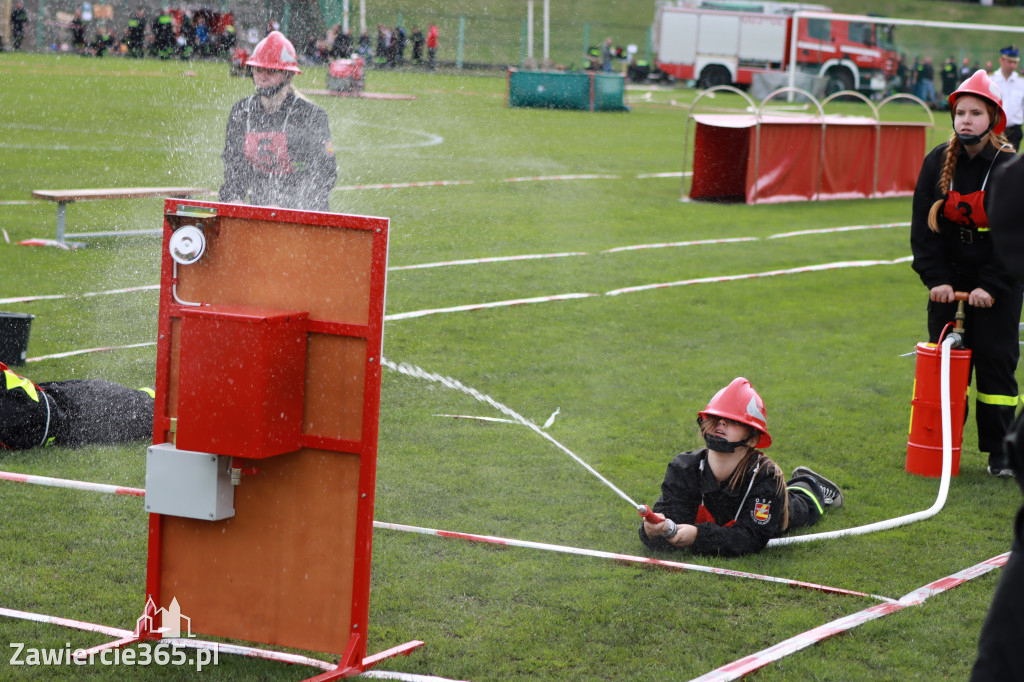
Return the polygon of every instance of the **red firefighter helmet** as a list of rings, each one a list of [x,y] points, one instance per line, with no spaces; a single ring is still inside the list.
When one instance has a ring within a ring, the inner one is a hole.
[[[750,382],[746,378],[738,377],[727,386],[716,393],[704,410],[698,413],[701,420],[710,416],[715,416],[733,420],[749,426],[756,430],[761,435],[755,447],[765,449],[771,445],[772,440],[767,430],[765,406],[760,396],[753,388]]]
[[[273,31],[256,46],[252,55],[246,62],[246,66],[275,70],[287,71],[295,73],[302,73],[298,66],[295,48],[289,40],[279,31]]]
[[[992,132],[996,134],[1002,133],[1006,126],[1006,115],[1002,108],[1002,100],[1000,90],[991,80],[988,74],[983,70],[979,69],[970,77],[961,84],[958,89],[949,95],[948,100],[951,112],[951,116],[955,116],[956,100],[963,95],[974,95],[994,104],[996,108],[996,119],[993,123]]]

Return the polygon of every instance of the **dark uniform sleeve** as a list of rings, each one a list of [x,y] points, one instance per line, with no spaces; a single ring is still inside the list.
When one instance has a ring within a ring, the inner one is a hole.
[[[994,169],[990,183],[991,193],[987,209],[990,225],[990,234],[996,248],[997,255],[1008,270],[1019,281],[1024,282],[1024,166],[1023,157],[1017,156],[1010,162]]]
[[[694,522],[700,503],[700,480],[696,463],[691,453],[683,453],[675,457],[669,464],[661,487],[663,492],[653,506],[653,510],[678,523],[690,524]],[[660,536],[652,538],[647,535],[641,522],[639,530],[639,537],[646,546],[652,549],[679,549]]]
[[[226,132],[225,145],[222,155],[224,170],[224,181],[219,191],[219,201],[227,203],[245,200],[250,188],[250,166],[244,155],[245,129],[245,105],[249,100],[246,98],[235,104],[229,114]]]
[[[766,475],[762,470],[746,499],[734,525],[726,527],[711,523],[697,524],[697,537],[691,548],[698,554],[732,556],[737,556],[759,552],[767,545],[768,541],[781,533],[783,514],[785,501],[784,492],[778,493],[778,484],[774,477]],[[760,519],[755,515],[758,509],[768,517]]]
[[[335,184],[337,177],[336,163],[327,114],[323,109],[306,101],[304,123],[299,134],[298,151],[296,162],[302,165],[297,170],[299,177],[295,183],[297,190],[302,196],[298,202],[299,206],[313,210],[329,211],[329,195]]]
[[[992,249],[995,253],[995,257],[989,257],[987,263],[981,266],[978,273],[978,286],[988,292],[995,298],[1008,295],[1016,288],[1015,280],[1008,270],[999,256],[999,252],[994,242]],[[1000,152],[995,159],[995,166],[992,171],[985,197],[985,207],[989,222],[990,232],[990,239],[993,232],[990,212],[998,201],[993,197],[1001,191],[994,188],[992,184],[995,178],[999,176],[1000,171],[1010,165],[1015,163],[1021,157],[1005,152]],[[1016,193],[1020,194],[1024,186],[1018,183],[1016,187]],[[1006,193],[1007,187],[1001,187],[1002,193]],[[1014,191],[1011,186],[1010,192],[1012,196]],[[1019,217],[1016,225],[1020,225]],[[1021,177],[1018,170],[1018,179]]]
[[[943,239],[941,234],[932,231],[928,225],[928,215],[931,207],[940,197],[937,187],[943,157],[947,144],[942,144],[931,151],[926,157],[921,168],[913,197],[911,228],[911,245],[913,256],[913,268],[919,275],[925,286],[929,289],[944,284],[953,284],[953,274],[944,253]]]

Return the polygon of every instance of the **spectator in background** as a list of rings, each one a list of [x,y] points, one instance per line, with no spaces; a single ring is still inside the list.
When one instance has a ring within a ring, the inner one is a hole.
[[[91,54],[97,57],[103,57],[105,53],[113,48],[115,42],[113,36],[105,25],[101,25],[98,29],[94,39],[90,47]]]
[[[86,45],[86,41],[85,37],[86,29],[81,9],[76,9],[70,26],[70,41],[73,49],[77,52],[84,53]]]
[[[200,57],[205,57],[209,54],[211,46],[211,41],[209,31],[204,17],[200,15],[195,18],[195,41],[196,49]]]
[[[175,45],[174,35],[173,20],[168,7],[163,7],[157,17],[155,17],[152,23],[152,30],[154,38],[154,49],[157,55],[162,59],[169,59],[173,53]]]
[[[422,63],[423,50],[425,41],[425,39],[421,31],[415,25],[411,35],[412,47],[412,59],[414,63],[418,65]]]
[[[602,71],[606,73],[611,73],[613,69],[612,65],[613,61],[613,42],[611,37],[608,37],[603,44],[601,51],[601,57]]]
[[[934,70],[931,57],[925,57],[922,62],[918,65],[916,91],[917,96],[929,105],[934,105],[936,96],[934,85]]]
[[[353,50],[353,39],[350,31],[341,31],[339,25],[339,30],[334,39],[329,54],[331,58],[338,58],[347,59],[351,57]]]
[[[908,67],[906,63],[905,55],[900,54],[897,65],[897,78],[898,82],[897,87],[897,91],[901,93],[910,93],[910,80]]]
[[[946,98],[955,91],[959,83],[959,75],[957,67],[952,56],[950,56],[943,65],[942,70],[942,84],[943,94]]]
[[[395,42],[395,62],[397,66],[402,66],[404,63],[404,53],[407,43],[407,37],[405,31],[401,26],[397,26],[394,30]]]
[[[28,19],[27,12],[24,7],[22,0],[16,0],[13,5],[10,15],[11,37],[12,47],[15,51],[19,50],[23,40],[25,28]]]
[[[125,42],[128,48],[128,56],[135,58],[140,58],[144,56],[145,34],[146,19],[144,8],[139,7],[136,11],[129,19],[125,38]]]
[[[1024,79],[1016,71],[1020,61],[1018,49],[1012,45],[1001,50],[999,60],[1000,68],[991,75],[992,83],[998,87],[1002,96],[1002,104],[1007,120],[1005,136],[1014,147],[1019,152],[1022,138],[1022,123],[1024,123]]]
[[[362,57],[364,61],[369,62],[371,55],[371,41],[367,32],[363,31],[360,36],[357,49],[359,56]]]
[[[231,24],[228,24],[224,29],[219,38],[218,43],[218,51],[223,55],[230,55],[236,44],[237,40],[235,27]]]
[[[438,28],[435,24],[431,24],[428,29],[426,44],[428,52],[428,63],[430,68],[433,69],[436,67],[436,55],[438,44]]]
[[[959,79],[960,85],[969,78],[973,72],[978,68],[972,69],[969,64],[969,58],[964,57],[960,68],[959,75]]]

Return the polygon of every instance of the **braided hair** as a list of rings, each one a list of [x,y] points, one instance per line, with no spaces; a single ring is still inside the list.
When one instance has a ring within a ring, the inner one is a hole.
[[[963,146],[955,131],[951,135],[946,149],[941,172],[937,185],[938,192],[943,196],[933,204],[928,215],[928,226],[933,232],[940,233],[940,227],[938,219],[948,194],[951,190],[957,161],[960,151]],[[997,134],[990,130],[984,138],[984,143],[1000,150],[1007,148],[1015,152],[1013,147],[1003,133]],[[994,121],[998,113],[995,105],[991,102],[981,98],[977,98],[982,101],[990,117],[990,121]]]

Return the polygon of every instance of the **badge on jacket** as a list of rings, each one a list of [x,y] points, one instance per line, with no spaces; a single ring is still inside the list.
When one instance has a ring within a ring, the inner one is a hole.
[[[760,525],[765,525],[770,521],[771,515],[770,510],[771,504],[771,500],[761,500],[759,497],[755,502],[752,512],[752,517],[755,522]]]

